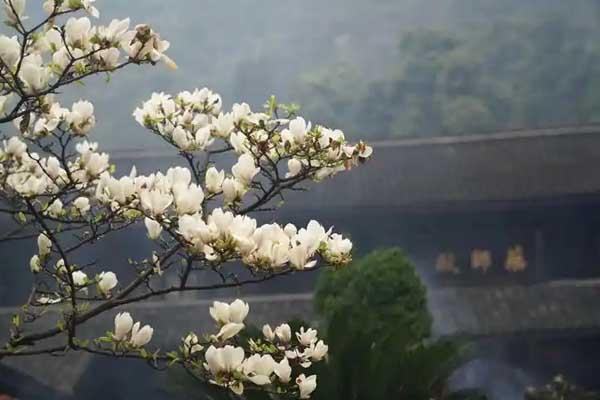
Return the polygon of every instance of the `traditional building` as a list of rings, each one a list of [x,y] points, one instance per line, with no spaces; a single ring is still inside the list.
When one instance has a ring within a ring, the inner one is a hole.
[[[288,195],[284,209],[260,217],[304,224],[313,217],[352,237],[359,255],[380,247],[397,246],[404,248],[430,289],[430,302],[436,334],[469,336],[481,345],[477,363],[460,378],[464,382],[490,387],[504,378],[503,388],[511,385],[521,394],[524,386],[547,381],[552,374],[569,371],[584,386],[598,385],[596,372],[600,366],[600,307],[595,306],[600,298],[600,172],[600,126],[583,126],[466,136],[405,140],[375,144],[374,160],[348,174],[341,174],[325,184],[309,186],[310,192]],[[310,273],[273,281],[265,285],[243,288],[240,294],[252,297],[253,317],[258,321],[283,319],[299,315],[310,319],[310,294],[316,275]],[[204,325],[197,315],[206,314],[205,300],[174,297],[176,302],[136,308],[136,318],[172,328],[173,333],[156,340],[167,343],[179,340],[178,334]],[[60,390],[70,396],[94,385],[95,358],[83,354],[84,365],[55,361],[56,381],[46,367],[38,374],[27,361],[10,362],[12,367],[30,371],[47,385],[63,382],[65,374],[72,374],[70,386]],[[32,248],[11,244],[10,249],[0,246],[0,251],[11,251],[15,266],[0,271],[0,304],[16,304],[17,294],[27,293],[26,263]],[[146,256],[151,251],[142,229],[101,242],[93,251],[99,255],[121,254]],[[112,158],[124,174],[134,163],[142,173],[177,163],[171,152],[140,152],[121,152]],[[87,328],[103,332],[110,319],[101,319]],[[179,308],[178,312],[161,312],[160,307]],[[114,259],[115,266],[124,261]]]

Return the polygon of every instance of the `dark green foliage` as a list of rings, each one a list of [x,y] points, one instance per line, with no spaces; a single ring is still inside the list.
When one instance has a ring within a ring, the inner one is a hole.
[[[429,29],[411,29],[402,35],[399,44],[399,56],[387,76],[369,81],[356,79],[352,73],[355,64],[344,59],[336,66],[323,66],[305,76],[298,85],[299,102],[303,105],[305,114],[314,119],[335,123],[350,132],[360,132],[361,137],[383,138],[402,136],[458,135],[502,130],[600,122],[600,46],[596,39],[599,32],[597,26],[590,26],[560,14],[543,14],[523,19],[518,10],[527,6],[515,4],[513,12],[490,20],[484,15],[486,7],[475,7],[474,13],[482,12],[480,24]],[[329,104],[322,105],[321,98]]]
[[[316,295],[316,309],[325,320],[325,336],[330,347],[328,364],[318,366],[319,382],[314,399],[374,400],[395,398],[411,400],[446,399],[448,377],[464,359],[465,349],[460,342],[449,340],[431,340],[431,317],[427,309],[426,291],[413,266],[398,248],[374,252],[341,271],[324,273],[319,283]],[[478,398],[462,396],[456,393],[454,399]]]

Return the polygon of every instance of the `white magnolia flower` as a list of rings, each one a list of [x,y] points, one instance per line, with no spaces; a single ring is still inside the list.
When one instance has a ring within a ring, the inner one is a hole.
[[[187,356],[192,355],[202,350],[203,350],[203,346],[199,344],[199,340],[197,336],[193,333],[189,333],[184,340],[183,347],[184,354]]]
[[[308,399],[311,393],[316,389],[317,385],[317,376],[313,375],[306,377],[303,373],[296,378],[296,383],[298,387],[300,394],[300,399]]]
[[[341,235],[337,234],[332,234],[330,238],[327,243],[328,253],[330,257],[337,259],[349,254],[352,249],[352,242],[348,239],[344,239]]]
[[[124,312],[116,315],[114,322],[115,326],[114,333],[114,338],[119,341],[124,340],[131,330],[133,325],[133,320],[131,316],[128,312]]]
[[[222,186],[223,196],[225,204],[230,204],[240,200],[246,192],[246,188],[243,183],[234,178],[226,178],[223,182]]]
[[[98,35],[105,40],[114,44],[118,44],[120,46],[124,45],[131,41],[133,33],[133,31],[129,31],[130,21],[131,19],[127,18],[122,20],[113,19],[108,26],[102,26],[98,27]]]
[[[148,233],[148,237],[152,240],[155,240],[160,237],[161,234],[163,229],[161,224],[158,222],[150,218],[146,217],[144,220],[144,223],[146,227]]]
[[[16,36],[11,37],[0,35],[0,57],[4,63],[10,66],[15,66],[20,58],[20,54],[21,48],[20,44]]]
[[[209,310],[211,316],[217,323],[224,324],[232,323],[242,324],[249,311],[249,305],[241,300],[237,299],[230,304],[217,301],[214,302],[212,307]]]
[[[284,357],[280,362],[275,364],[274,367],[274,372],[282,383],[288,383],[291,379],[291,374],[292,370],[287,357]]]
[[[84,136],[95,126],[94,105],[90,102],[81,100],[73,104],[71,112],[67,115],[67,120],[75,136]]]
[[[37,240],[38,250],[38,254],[42,257],[47,255],[50,254],[52,246],[52,241],[43,233],[42,233],[38,236]]]
[[[302,168],[302,162],[297,159],[293,158],[292,158],[288,161],[287,165],[288,167],[288,171],[286,174],[286,178],[289,178],[297,176],[301,172]]]
[[[207,369],[214,375],[217,375],[223,372],[230,373],[240,369],[245,357],[244,349],[240,347],[235,347],[228,345],[222,348],[216,348],[211,345],[207,350],[205,354],[206,364]]]
[[[250,184],[253,178],[260,172],[260,168],[256,167],[254,159],[251,155],[247,154],[242,154],[239,158],[237,163],[232,167],[232,173],[235,178],[239,181],[246,186]]]
[[[86,197],[79,197],[73,201],[73,205],[75,208],[81,215],[85,215],[91,208],[89,199]]]
[[[207,170],[205,178],[205,186],[207,191],[211,193],[217,193],[221,192],[223,183],[225,178],[225,171],[222,170],[220,171],[213,167],[212,167]]]
[[[16,136],[13,136],[4,142],[4,149],[5,153],[11,156],[16,157],[21,157],[25,153],[27,149],[27,145]]]
[[[91,21],[86,17],[82,17],[80,18],[69,18],[65,25],[65,37],[68,44],[73,47],[82,48],[86,48],[89,44],[89,40],[91,36]]]
[[[3,114],[4,114],[4,110],[6,106],[6,103],[11,99],[12,95],[10,94],[4,96],[0,96],[0,115]]]
[[[202,204],[204,200],[204,194],[202,188],[195,184],[190,184],[189,186],[185,185],[174,185],[173,191],[178,215],[190,214],[194,214],[198,212],[202,209]]]
[[[273,373],[276,364],[271,355],[266,355],[262,356],[258,354],[254,354],[245,360],[242,366],[242,371],[250,381],[257,385],[261,386],[266,385],[271,383],[270,377]]]
[[[288,343],[291,339],[292,335],[290,326],[287,324],[281,324],[281,325],[275,328],[275,334],[280,341],[284,343]]]
[[[219,332],[216,336],[217,339],[224,341],[229,339],[237,335],[245,326],[243,323],[230,322],[223,325]]]
[[[20,22],[28,18],[23,15],[25,11],[26,5],[26,0],[5,0],[5,10],[8,22],[12,24],[17,24],[19,20]]]
[[[115,273],[108,271],[110,272],[103,272],[99,274],[98,279],[99,279],[98,284],[98,288],[102,293],[106,295],[110,293],[110,291],[116,287],[118,283],[117,277]]]
[[[151,341],[153,334],[153,328],[149,325],[143,326],[140,330],[141,322],[136,322],[133,326],[131,330],[131,336],[130,343],[135,347],[142,347]]]
[[[316,362],[320,361],[327,355],[328,351],[328,346],[324,344],[325,343],[321,340],[315,343],[313,342],[307,350],[306,355]]]
[[[46,208],[45,213],[46,214],[55,218],[60,216],[63,212],[63,205],[60,199],[56,199]]]
[[[218,117],[213,120],[214,130],[213,134],[218,137],[227,139],[234,128],[234,116],[230,113],[225,114],[221,113]]]
[[[31,272],[34,273],[39,273],[41,270],[41,266],[40,257],[37,255],[33,255],[30,260],[30,264],[29,262]]]
[[[80,270],[72,272],[72,276],[73,282],[75,286],[84,286],[87,284],[88,280],[87,274]]]
[[[173,197],[168,193],[164,193],[158,190],[154,189],[155,190],[145,190],[141,192],[140,197],[142,207],[153,215],[156,216],[162,215],[166,209],[170,206],[173,201]]]
[[[310,328],[306,331],[304,327],[301,327],[299,332],[296,332],[296,336],[299,342],[304,346],[309,346],[316,342],[318,332],[314,329]]]
[[[305,139],[307,132],[311,129],[311,124],[306,122],[302,117],[298,117],[290,122],[289,125],[289,131],[291,135],[297,143],[303,143]]]
[[[262,332],[265,338],[269,341],[273,341],[275,338],[275,334],[269,324],[265,324],[262,329]]]
[[[46,67],[35,61],[27,61],[23,60],[22,66],[18,77],[24,82],[28,90],[28,93],[38,93],[47,88],[50,77],[51,77],[50,70]]]
[[[67,273],[67,270],[65,260],[61,258],[55,263],[55,267],[57,274],[62,275]]]
[[[296,268],[300,270],[308,269],[312,268],[316,265],[317,261],[308,259],[312,256],[307,246],[302,244],[294,246],[289,250],[289,260],[291,265]]]

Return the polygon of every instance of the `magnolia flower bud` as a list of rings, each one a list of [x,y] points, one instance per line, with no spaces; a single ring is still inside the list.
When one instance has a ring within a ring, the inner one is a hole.
[[[51,240],[43,233],[42,233],[38,236],[37,240],[38,250],[38,254],[42,257],[47,255],[51,252],[52,244]]]
[[[187,356],[191,355],[200,351],[203,350],[203,346],[200,345],[198,337],[194,333],[190,333],[184,340],[183,349],[184,354]]]
[[[98,277],[98,288],[101,293],[108,295],[112,289],[116,287],[118,283],[117,275],[112,272],[101,272]]]
[[[177,146],[178,148],[182,150],[186,150],[190,149],[191,145],[191,143],[188,137],[188,135],[184,129],[180,127],[176,127],[172,133],[172,137],[173,141]]]
[[[63,205],[60,199],[55,199],[47,208],[45,211],[45,215],[46,214],[53,217],[58,217],[62,214],[63,210]]]
[[[79,197],[73,201],[73,205],[80,215],[85,215],[90,209],[90,202],[88,198],[86,197]]]
[[[266,324],[265,324],[262,329],[262,332],[265,337],[268,341],[273,341],[275,337],[275,335],[270,325]]]
[[[300,399],[308,399],[311,393],[316,389],[317,385],[317,376],[313,375],[306,377],[303,373],[297,377],[296,382],[300,392]]]
[[[162,232],[163,229],[160,223],[154,220],[147,217],[144,219],[144,223],[147,229],[148,235],[148,236],[151,240],[155,240],[159,237]]]
[[[130,343],[135,347],[141,347],[145,345],[151,341],[154,329],[148,325],[146,325],[140,329],[140,322],[136,322],[133,326],[131,330],[131,336]]]
[[[126,312],[120,313],[116,315],[114,322],[115,326],[114,334],[114,338],[119,341],[123,340],[128,335],[132,328],[133,324],[133,320],[130,314]]]
[[[290,341],[291,339],[291,329],[289,325],[287,324],[283,324],[275,328],[275,334],[281,342],[286,343]]]
[[[75,286],[84,286],[86,285],[88,281],[88,277],[87,276],[83,271],[80,270],[72,272],[72,276],[73,282]]]
[[[212,167],[207,170],[205,178],[205,186],[207,191],[211,193],[217,193],[221,192],[224,179],[225,179],[225,173],[223,170],[219,171],[216,168]]]
[[[256,167],[255,162],[253,157],[248,154],[242,154],[239,158],[237,163],[232,167],[232,173],[234,177],[244,185],[249,185],[253,178],[260,172],[260,168]]]
[[[291,374],[292,370],[291,368],[287,357],[284,357],[280,362],[275,364],[274,367],[274,372],[282,383],[288,383],[291,379]]]
[[[245,326],[243,323],[237,323],[231,322],[224,325],[216,336],[216,338],[224,341],[229,339],[237,335]]]
[[[286,178],[289,178],[297,176],[301,171],[302,169],[302,162],[294,158],[292,158],[287,162],[289,172],[287,173],[286,174]]]
[[[325,343],[321,340],[316,343],[313,343],[309,349],[308,350],[308,354],[312,360],[316,362],[320,361],[327,355],[328,351],[328,346],[324,344]]]
[[[39,273],[41,270],[41,264],[40,259],[38,255],[33,255],[30,260],[30,264],[29,262],[31,272],[34,273]]]

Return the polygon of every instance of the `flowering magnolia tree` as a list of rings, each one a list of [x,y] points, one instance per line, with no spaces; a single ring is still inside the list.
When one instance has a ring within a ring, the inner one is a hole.
[[[0,211],[13,217],[18,227],[3,234],[2,241],[29,238],[38,245],[28,264],[35,281],[22,310],[13,316],[8,342],[0,345],[0,358],[81,351],[110,356],[142,359],[156,367],[179,365],[200,380],[228,388],[238,395],[251,388],[307,399],[316,387],[316,376],[306,376],[302,370],[326,357],[327,347],[312,328],[293,332],[285,323],[273,329],[265,324],[262,337],[242,340],[240,336],[250,306],[239,299],[230,304],[215,302],[209,311],[217,326],[213,333],[182,333],[180,346],[165,353],[150,347],[155,328],[135,321],[123,306],[175,292],[200,291],[239,286],[324,266],[342,267],[351,260],[352,243],[313,220],[305,227],[274,224],[259,225],[249,214],[273,207],[285,193],[307,180],[319,181],[354,166],[370,156],[372,149],[363,143],[349,145],[341,131],[313,125],[296,116],[291,108],[278,106],[272,98],[261,113],[253,112],[246,103],[235,104],[230,112],[223,111],[221,96],[205,88],[172,96],[157,92],[133,112],[136,122],[174,147],[186,166],[141,176],[134,168],[128,176],[116,176],[108,154],[100,151],[97,143],[88,140],[96,121],[92,103],[80,99],[69,108],[61,106],[57,94],[60,88],[97,74],[109,74],[132,65],[163,64],[176,69],[176,64],[164,53],[170,45],[147,25],[130,26],[130,19],[114,20],[107,25],[93,25],[89,17],[99,17],[93,0],[47,0],[42,4],[47,17],[32,25],[26,15],[26,0],[3,0],[8,25],[14,30],[14,36],[0,36],[0,122],[6,139],[0,152]],[[77,263],[88,247],[114,232],[122,230],[142,222],[156,250],[144,259],[128,262],[136,276],[126,283],[119,279],[119,270],[101,271],[95,262]],[[101,337],[81,337],[78,327],[103,313],[116,313],[113,330]],[[221,278],[217,284],[198,286],[190,283],[190,276],[199,271],[211,271]],[[235,159],[234,165],[224,171],[217,168],[214,157],[229,152]],[[244,279],[223,270],[230,264],[241,264],[251,273]],[[171,287],[157,284],[166,273],[174,276]]]

